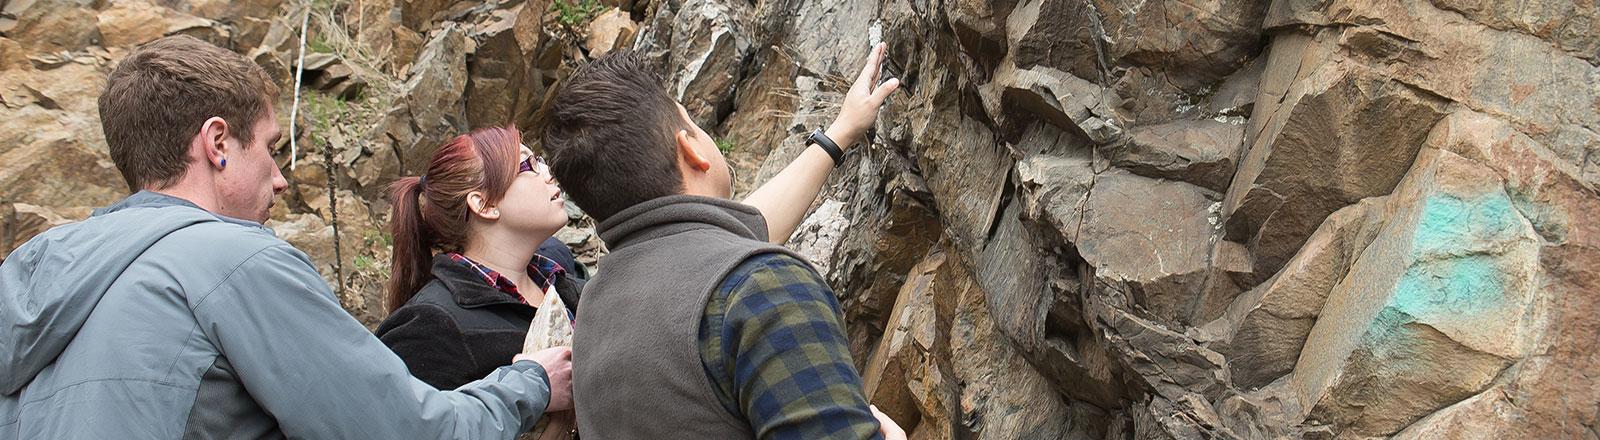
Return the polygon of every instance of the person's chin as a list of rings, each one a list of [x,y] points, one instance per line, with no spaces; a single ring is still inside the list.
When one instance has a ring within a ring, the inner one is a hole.
[[[271,210],[275,203],[270,202],[253,215],[254,218],[250,219],[259,223],[264,223],[271,218]]]
[[[568,219],[563,211],[561,216],[553,216],[551,217],[548,230],[551,231],[551,235],[563,228],[567,225]]]

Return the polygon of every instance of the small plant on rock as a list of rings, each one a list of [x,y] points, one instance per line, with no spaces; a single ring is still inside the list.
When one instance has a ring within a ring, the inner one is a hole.
[[[551,10],[557,14],[556,20],[564,27],[573,28],[587,23],[602,11],[603,7],[597,0],[556,0],[551,5]]]
[[[357,255],[353,260],[353,264],[357,270],[363,271],[367,271],[371,270],[375,267],[376,263],[374,258],[366,255]]]
[[[719,138],[715,140],[715,143],[719,149],[724,155],[731,154],[735,149],[735,143],[731,140],[724,138]]]

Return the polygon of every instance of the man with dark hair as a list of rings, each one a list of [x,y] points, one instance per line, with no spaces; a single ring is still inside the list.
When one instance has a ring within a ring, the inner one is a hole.
[[[876,84],[884,46],[870,52],[866,65],[843,101],[839,118],[826,130],[813,131],[807,151],[742,203],[731,201],[731,169],[710,136],[694,124],[636,53],[618,50],[581,68],[556,92],[543,129],[542,146],[549,154],[554,174],[573,201],[601,222],[598,232],[611,251],[584,292],[574,347],[574,392],[580,433],[606,439],[702,438],[873,438],[879,436],[881,415],[868,405],[847,347],[842,316],[834,293],[803,257],[776,245],[787,240],[843,153],[871,126],[884,99],[899,86],[897,79]],[[887,435],[903,435],[891,421],[882,427]]]
[[[51,229],[20,246],[0,264],[0,439],[207,438],[511,438],[532,427],[544,412],[569,408],[570,352],[561,348],[523,356],[481,380],[444,393],[412,377],[400,359],[344,310],[306,256],[262,227],[276,194],[287,187],[270,151],[282,136],[271,104],[278,91],[259,66],[241,56],[188,36],[159,39],[130,53],[111,74],[99,102],[103,129],[114,162],[134,194],[80,222]]]

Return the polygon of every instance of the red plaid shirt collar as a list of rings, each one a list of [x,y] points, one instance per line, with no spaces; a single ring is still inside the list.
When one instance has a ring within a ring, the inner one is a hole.
[[[488,284],[513,297],[523,304],[527,304],[526,300],[520,292],[518,288],[511,280],[490,268],[475,261],[459,253],[452,252],[447,254],[452,260],[472,268],[482,275]],[[540,255],[535,254],[533,261],[528,266],[527,271],[539,290],[547,290],[555,279],[565,273],[565,269],[554,261]]]

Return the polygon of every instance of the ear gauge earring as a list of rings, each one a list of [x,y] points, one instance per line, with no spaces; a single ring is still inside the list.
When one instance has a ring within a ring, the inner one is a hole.
[[[222,158],[219,165],[221,168],[225,168],[227,163],[226,158]]]

